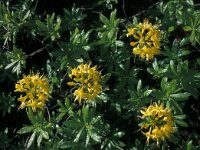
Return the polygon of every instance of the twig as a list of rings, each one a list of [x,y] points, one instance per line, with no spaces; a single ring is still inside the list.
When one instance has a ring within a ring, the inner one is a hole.
[[[35,37],[36,40],[42,44],[47,51],[50,57],[50,55],[50,53],[48,47],[42,42],[44,41],[41,41],[37,38]],[[51,59],[49,60],[53,61],[52,57],[49,58]]]
[[[48,108],[49,107],[46,107],[47,112],[49,120],[50,123],[51,120],[50,114]]]
[[[41,52],[45,50],[45,47],[41,48],[37,50],[30,54],[26,55],[26,59],[28,57],[34,56],[36,54]]]
[[[78,9],[85,10],[94,10],[94,8],[86,8],[82,7]]]
[[[130,17],[131,18],[138,16],[144,13],[152,8],[162,2],[164,1],[162,0],[161,0],[157,2],[146,9]]]
[[[125,0],[123,0],[123,2],[122,6],[123,12],[125,16],[127,21],[129,20],[125,10]]]
[[[38,0],[36,0],[36,3],[34,9],[33,8],[34,14],[35,14],[38,4]]]

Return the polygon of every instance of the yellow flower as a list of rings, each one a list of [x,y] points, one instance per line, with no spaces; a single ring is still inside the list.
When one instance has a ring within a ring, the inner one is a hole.
[[[163,108],[165,107],[163,105],[159,105],[156,103],[152,105],[151,104],[148,108],[144,108],[144,110],[141,110],[142,116],[143,121],[140,126],[141,126],[142,133],[147,137],[147,142],[148,144],[150,139],[157,141],[157,144],[159,144],[159,141],[163,141],[167,138],[171,138],[169,137],[175,132],[175,128],[173,126],[173,118],[171,113],[171,109],[167,108]]]
[[[128,30],[127,37],[132,36],[130,35],[134,35],[134,28],[129,28]]]
[[[95,67],[91,67],[91,64],[81,64],[76,68],[70,68],[71,72],[69,75],[69,77],[74,81],[66,83],[70,86],[76,86],[77,88],[74,92],[75,100],[78,100],[80,104],[82,100],[95,100],[96,96],[102,91],[101,83],[100,85],[101,79],[101,73],[98,71],[96,65]]]
[[[160,38],[159,33],[160,35],[157,25],[152,25],[152,24],[147,21],[149,20],[144,20],[144,22],[143,23],[139,23],[135,28],[128,28],[128,33],[127,35],[128,37],[131,36],[133,37],[133,41],[129,44],[134,47],[133,50],[133,54],[138,55],[142,58],[147,60],[147,61],[151,59],[156,55],[160,53]]]
[[[23,79],[22,79],[17,82],[15,86],[15,92],[20,92],[22,93],[18,99],[21,103],[21,104],[18,109],[22,109],[26,107],[32,107],[30,108],[34,111],[36,111],[37,108],[43,109],[44,106],[50,95],[50,87],[47,78],[38,74],[34,75],[30,75],[26,76],[24,74]]]

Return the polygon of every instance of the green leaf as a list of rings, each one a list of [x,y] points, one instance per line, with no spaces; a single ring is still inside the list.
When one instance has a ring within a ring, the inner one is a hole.
[[[35,139],[36,135],[36,129],[32,134],[28,142],[27,147],[28,149],[30,147]]]
[[[140,92],[142,87],[142,82],[143,81],[139,80],[137,86],[137,90],[138,96]]]
[[[55,31],[58,31],[60,28],[61,22],[63,21],[59,20],[54,28]]]
[[[109,73],[105,74],[102,78],[102,82],[105,84],[110,78],[111,77],[111,73]]]
[[[105,25],[109,25],[110,23],[110,21],[102,14],[100,14],[100,19]]]
[[[138,150],[140,150],[144,149],[142,144],[137,138],[135,141],[135,144]]]
[[[190,5],[194,5],[194,4],[193,0],[186,0],[186,2]]]
[[[41,134],[44,139],[49,139],[49,135],[47,131],[41,130]]]
[[[186,118],[186,115],[177,115],[173,117],[176,119],[181,120]]]
[[[28,18],[30,14],[30,10],[28,10],[23,19],[23,21],[27,19]]]
[[[174,67],[174,61],[172,59],[170,62],[170,66],[171,70],[174,74],[178,76],[176,71]]]
[[[195,30],[192,30],[190,37],[190,42],[194,45],[196,45],[197,41],[198,43],[197,38],[198,34],[197,33]]]
[[[82,127],[79,131],[74,140],[74,142],[78,142],[80,138],[85,127]]]
[[[193,145],[192,140],[187,143],[187,147],[186,150],[192,150],[193,148],[192,149]]]
[[[65,104],[67,108],[70,108],[70,103],[69,98],[66,97],[65,100]]]
[[[120,105],[116,103],[115,106],[116,111],[119,117],[120,115],[121,117],[121,106]]]
[[[86,136],[86,141],[85,145],[87,146],[90,140],[90,135],[88,133]]]
[[[194,26],[197,28],[199,28],[200,22],[200,12],[195,19]]]
[[[9,69],[12,68],[12,72],[15,73],[17,73],[18,76],[21,72],[22,68],[25,68],[26,60],[26,58],[22,50],[20,49],[16,49],[16,47],[13,51],[9,52],[6,53],[6,55],[8,59],[11,62],[8,62],[8,64],[5,68],[5,69]]]
[[[124,136],[126,134],[122,131],[116,133],[115,132],[114,137],[120,138]]]
[[[37,120],[33,113],[31,109],[28,109],[27,114],[28,117],[32,124],[38,123],[37,122]]]
[[[187,32],[187,31],[191,31],[192,29],[193,28],[189,26],[185,26],[184,28],[183,26],[183,30]]]
[[[187,92],[183,93],[171,94],[170,97],[176,100],[181,101],[187,100],[188,98],[191,94]]]
[[[166,84],[167,94],[170,95],[172,93],[176,92],[177,89],[178,91],[177,86],[177,81],[175,80],[173,80],[168,83],[170,84]]]
[[[116,40],[115,43],[116,46],[120,47],[124,47],[124,42],[119,40]]]
[[[180,126],[183,127],[188,127],[188,125],[185,121],[181,120],[175,120],[175,123]]]
[[[84,106],[86,107],[83,107],[82,111],[83,115],[83,118],[84,122],[88,122],[89,120],[88,119],[89,115],[88,117],[89,113],[89,109],[88,106]]]
[[[178,52],[178,57],[186,56],[190,54],[192,52],[188,50],[182,50],[182,52],[181,50],[179,54]]]
[[[36,25],[40,28],[41,28],[42,31],[48,30],[47,29],[44,23],[39,20],[36,20]]]
[[[101,138],[97,133],[93,132],[89,132],[90,136],[93,140],[97,142],[101,142]]]
[[[157,71],[158,70],[158,66],[156,58],[152,65],[154,70]]]
[[[154,91],[152,90],[146,90],[143,95],[147,97],[148,96]]]
[[[182,115],[183,112],[181,108],[178,103],[174,100],[172,100],[170,101],[171,105],[172,106],[173,106],[176,113],[181,113]]]
[[[186,45],[189,41],[189,39],[187,38],[183,38],[180,42],[180,46],[182,46]]]
[[[179,138],[178,138],[172,134],[169,138],[168,140],[173,143],[175,144],[179,143]]]
[[[62,108],[66,107],[59,101],[61,100],[57,100],[57,104]]]
[[[164,93],[166,91],[167,79],[168,78],[162,78],[161,83],[161,89]]]
[[[115,37],[115,31],[116,30],[112,29],[108,32],[107,36],[108,38],[108,40],[112,41]]]
[[[39,148],[42,140],[42,135],[40,134],[37,139],[37,145]]]
[[[8,69],[14,66],[15,66],[16,63],[18,63],[18,60],[15,61],[9,64],[4,68],[7,69]]]
[[[78,129],[78,128],[82,127],[82,123],[79,122],[75,120],[68,120],[63,123],[66,127],[74,129]]]
[[[170,26],[168,29],[168,32],[170,32],[174,31],[174,26]]]
[[[50,27],[53,23],[55,17],[55,13],[54,12],[51,16],[47,15],[47,25]]]
[[[36,128],[33,126],[26,126],[17,131],[18,134],[24,134],[32,131]]]
[[[113,24],[116,18],[116,16],[117,10],[115,8],[115,10],[111,12],[110,17],[111,24],[112,22]]]

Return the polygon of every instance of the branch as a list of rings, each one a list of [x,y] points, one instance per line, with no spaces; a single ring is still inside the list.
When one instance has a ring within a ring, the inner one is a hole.
[[[152,8],[162,2],[164,1],[162,0],[161,0],[157,2],[146,9],[130,17],[131,18],[138,16],[144,13]]]
[[[35,51],[30,54],[26,55],[26,59],[28,57],[34,56],[36,54],[41,52],[45,50],[45,47],[41,48]]]

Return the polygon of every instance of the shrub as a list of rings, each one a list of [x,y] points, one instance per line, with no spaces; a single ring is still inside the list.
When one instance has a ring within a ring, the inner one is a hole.
[[[1,114],[0,137],[0,149],[103,149],[107,150],[112,149],[120,150],[165,149],[187,150],[200,149],[199,111],[200,67],[200,14],[199,3],[192,0],[181,0],[155,1],[145,0],[140,2],[111,0],[83,1],[56,1],[20,0],[16,1],[6,0],[0,2],[0,42],[1,46],[0,53],[0,110]]]

